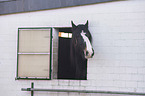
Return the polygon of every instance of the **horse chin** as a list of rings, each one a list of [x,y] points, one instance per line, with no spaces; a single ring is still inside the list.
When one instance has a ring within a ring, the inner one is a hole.
[[[92,56],[85,56],[86,59],[92,58]]]

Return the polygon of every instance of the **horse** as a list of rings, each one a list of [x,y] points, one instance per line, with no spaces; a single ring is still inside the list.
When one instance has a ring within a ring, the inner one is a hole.
[[[72,78],[79,80],[86,80],[87,78],[86,73],[87,75],[87,59],[92,58],[94,54],[94,51],[92,45],[92,37],[88,29],[88,19],[86,23],[87,24],[82,25],[84,24],[80,24],[77,26],[72,22],[74,21],[71,21],[72,27],[72,36],[70,48],[70,53],[71,67],[72,73],[71,73]]]

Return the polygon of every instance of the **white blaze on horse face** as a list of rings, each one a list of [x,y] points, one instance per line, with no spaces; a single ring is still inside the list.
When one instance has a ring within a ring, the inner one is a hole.
[[[91,43],[88,37],[85,35],[86,33],[85,34],[82,30],[81,35],[84,40],[85,43],[86,41],[86,47],[84,51],[85,57],[87,59],[92,57],[93,51]],[[88,53],[87,54],[87,52],[88,52]]]

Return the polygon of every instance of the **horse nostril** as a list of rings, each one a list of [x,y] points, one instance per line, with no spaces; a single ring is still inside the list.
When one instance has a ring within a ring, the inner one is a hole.
[[[89,52],[87,50],[86,52],[86,56],[88,56]]]
[[[91,57],[95,56],[94,55],[94,53],[93,53]]]
[[[92,57],[94,56],[94,51],[92,47],[93,52]]]

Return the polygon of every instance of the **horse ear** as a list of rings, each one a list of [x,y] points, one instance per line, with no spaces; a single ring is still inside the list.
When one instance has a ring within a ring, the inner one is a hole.
[[[73,29],[77,27],[73,22],[74,21],[71,21],[72,27]]]
[[[88,19],[85,25],[87,28],[88,26]]]

